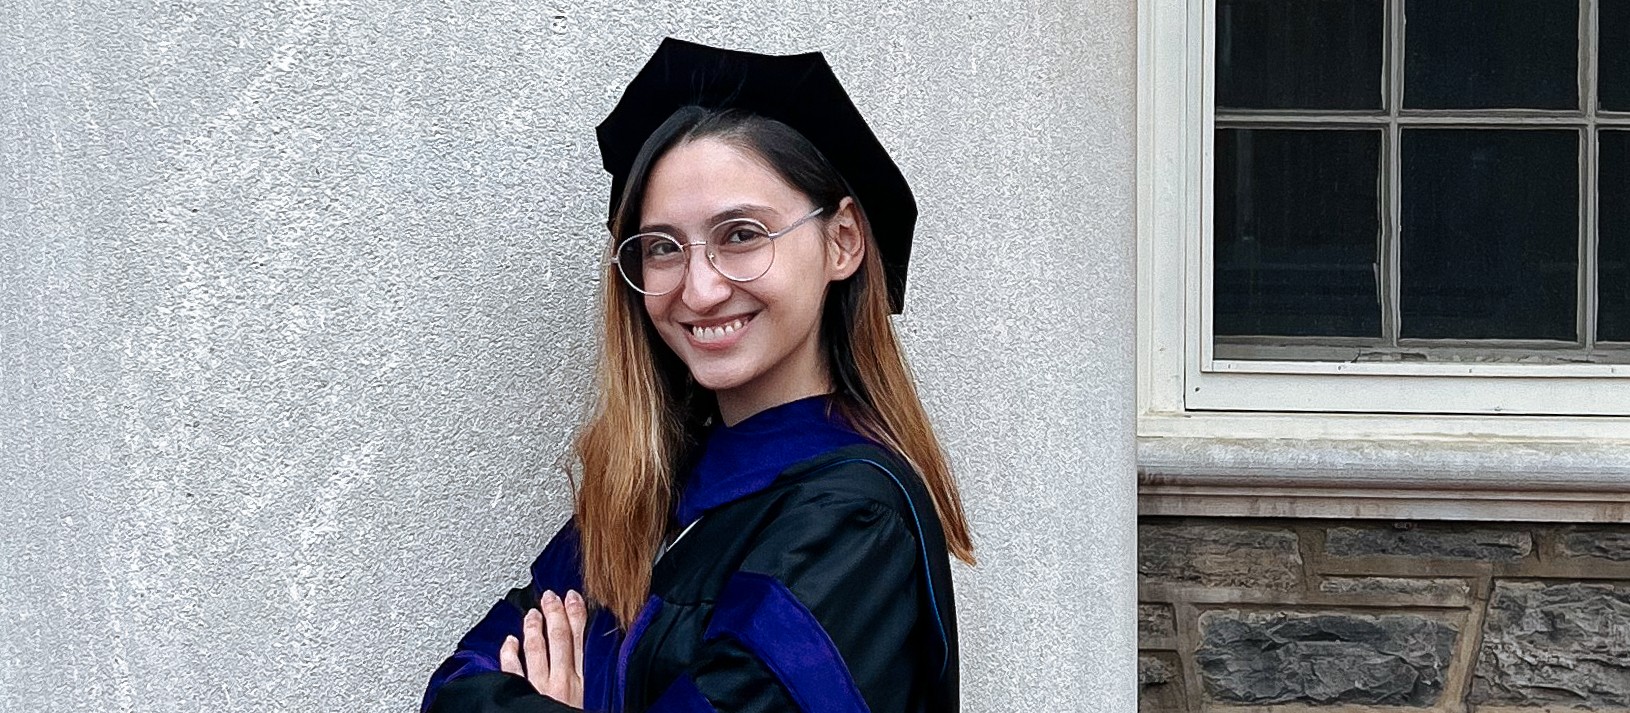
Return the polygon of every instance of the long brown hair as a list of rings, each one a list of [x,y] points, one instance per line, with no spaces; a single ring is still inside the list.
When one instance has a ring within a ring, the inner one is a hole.
[[[677,481],[698,455],[698,445],[717,406],[709,393],[691,383],[687,366],[662,341],[644,312],[641,298],[609,266],[600,279],[600,345],[596,376],[597,396],[594,411],[575,438],[574,451],[582,470],[576,493],[575,514],[582,539],[585,592],[628,626],[649,595],[651,565],[668,526]],[[951,554],[973,565],[973,545],[954,478],[920,400],[891,323],[883,270],[875,240],[860,210],[860,227],[867,243],[861,266],[848,278],[830,285],[823,309],[821,338],[836,391],[834,406],[857,431],[891,449],[919,473],[932,497]],[[688,107],[677,112],[652,134],[637,156],[610,222],[613,237],[624,237],[638,226],[647,180],[655,161],[673,146],[702,138],[716,138],[750,151],[832,216],[843,198],[853,195],[841,176],[807,139],[784,123],[740,111]]]

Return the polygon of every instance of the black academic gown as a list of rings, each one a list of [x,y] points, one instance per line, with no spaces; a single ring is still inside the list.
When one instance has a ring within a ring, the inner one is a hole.
[[[681,502],[679,523],[689,523],[654,564],[650,599],[625,634],[606,611],[596,611],[589,622],[585,648],[585,706],[589,711],[718,712],[780,711],[889,713],[958,710],[958,662],[953,593],[947,551],[938,518],[920,478],[889,450],[868,441],[816,438],[798,447],[776,448],[775,443],[806,441],[824,425],[799,422],[818,401],[805,399],[763,417],[761,423],[793,414],[764,433],[769,449],[755,454],[752,447],[718,450],[784,466],[768,476],[729,477],[693,490],[705,496]],[[421,708],[428,713],[559,713],[573,709],[535,692],[524,678],[497,670],[497,647],[506,635],[520,636],[521,617],[544,590],[582,589],[576,527],[569,521],[532,566],[533,580],[496,603],[432,677]]]

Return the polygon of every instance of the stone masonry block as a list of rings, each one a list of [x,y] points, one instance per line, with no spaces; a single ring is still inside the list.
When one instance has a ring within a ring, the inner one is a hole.
[[[1154,685],[1169,684],[1179,677],[1174,668],[1156,657],[1147,655],[1140,655],[1138,662],[1138,680],[1140,688]]]
[[[1296,704],[1307,705],[1375,705],[1421,707],[1434,705],[1441,696],[1458,631],[1456,627],[1438,619],[1412,614],[1371,615],[1333,611],[1305,613],[1216,610],[1201,614],[1202,644],[1195,657],[1208,696],[1219,703],[1242,705]]]
[[[1138,604],[1138,637],[1141,645],[1148,641],[1155,639],[1164,639],[1169,640],[1175,637],[1174,613],[1171,606],[1160,604]]]
[[[1284,529],[1262,530],[1231,526],[1143,524],[1139,526],[1139,573],[1147,582],[1222,587],[1260,588],[1281,591],[1293,590],[1300,586],[1302,562],[1296,533]]]
[[[1399,528],[1372,526],[1368,527],[1338,527],[1329,529],[1326,534],[1325,552],[1336,557],[1398,556],[1437,559],[1474,560],[1505,562],[1521,560],[1533,550],[1532,536],[1527,532],[1518,530],[1474,529]]]
[[[1591,557],[1623,562],[1630,561],[1630,529],[1582,528],[1573,528],[1562,533],[1560,539],[1562,554],[1575,557]]]
[[[1630,583],[1555,583],[1499,581],[1491,595],[1469,702],[1481,705],[1588,708],[1594,710],[1630,707]]]
[[[1187,709],[1181,673],[1181,664],[1174,653],[1140,654],[1138,658],[1138,713],[1181,713]]]
[[[1447,578],[1430,578],[1426,579],[1389,577],[1346,577],[1330,576],[1319,583],[1319,590],[1325,593],[1351,595],[1383,595],[1445,598],[1470,596],[1471,585],[1465,579]]]

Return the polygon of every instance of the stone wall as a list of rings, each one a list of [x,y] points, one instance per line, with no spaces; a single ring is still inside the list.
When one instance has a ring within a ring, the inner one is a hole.
[[[1450,711],[1630,710],[1630,527],[1501,523],[1145,518],[1139,522],[1139,686],[1142,711],[1199,711],[1292,710],[1311,707],[1352,711],[1412,709]]]

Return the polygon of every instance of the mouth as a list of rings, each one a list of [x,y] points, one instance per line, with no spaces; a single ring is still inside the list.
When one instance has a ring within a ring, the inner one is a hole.
[[[753,313],[730,318],[707,320],[705,324],[701,322],[683,324],[691,340],[698,345],[708,345],[725,346],[734,341],[758,313]]]

